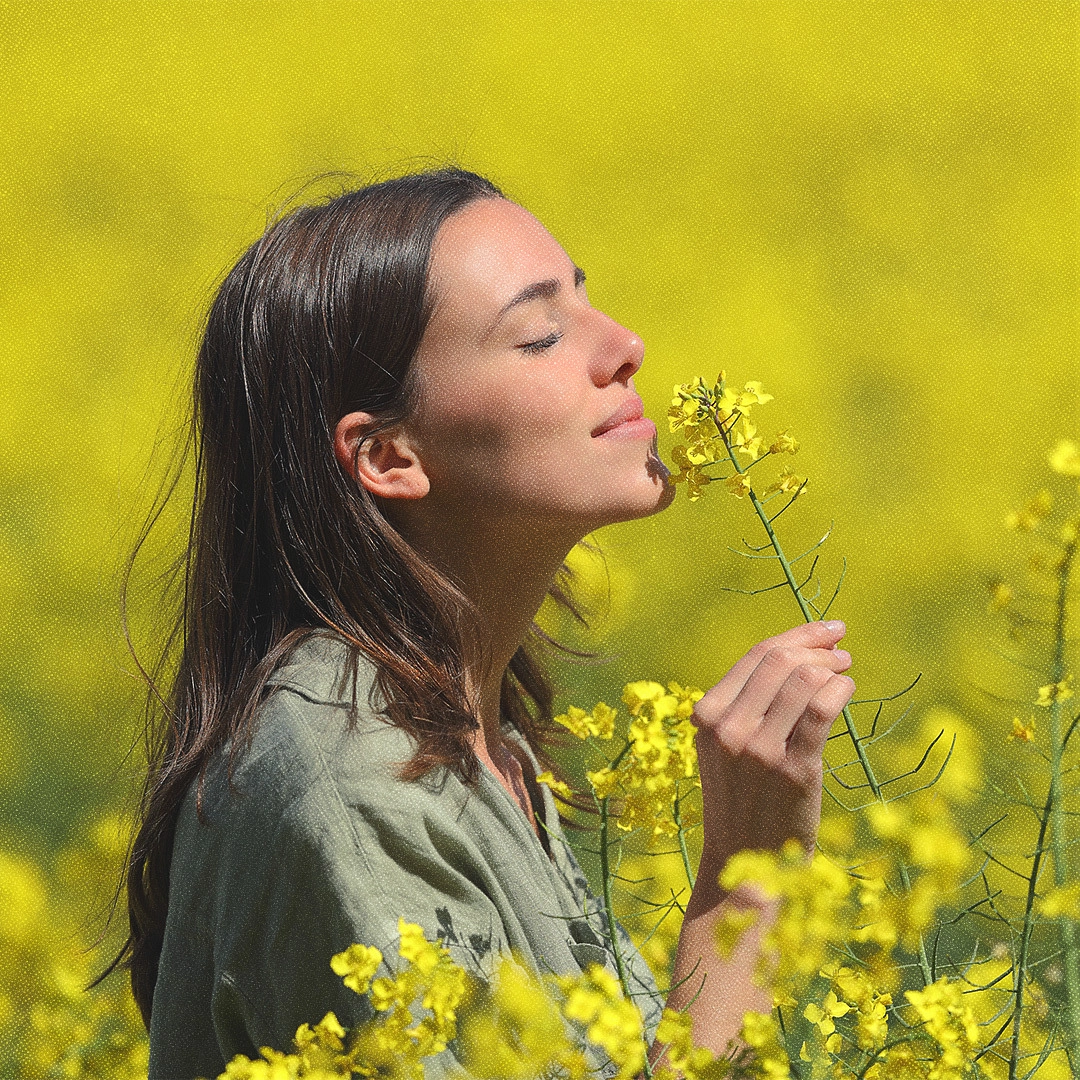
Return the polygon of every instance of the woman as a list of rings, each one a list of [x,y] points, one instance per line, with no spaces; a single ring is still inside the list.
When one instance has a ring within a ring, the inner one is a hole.
[[[362,1020],[365,1004],[330,971],[329,956],[358,940],[394,956],[399,914],[442,937],[457,961],[485,976],[500,952],[511,948],[537,967],[566,971],[611,959],[580,869],[564,843],[550,790],[535,783],[551,730],[551,689],[540,661],[534,616],[548,593],[572,609],[562,561],[577,541],[601,526],[658,512],[674,494],[632,381],[644,354],[640,339],[588,304],[583,273],[535,218],[475,174],[451,169],[396,178],[294,212],[272,225],[226,277],[210,313],[196,368],[197,487],[186,573],[179,668],[153,739],[143,818],[127,871],[131,935],[125,949],[135,995],[151,1033],[151,1079],[215,1075],[233,1054],[287,1046],[296,1027],[333,1009],[345,1025]],[[821,753],[829,726],[853,692],[840,622],[802,625],[754,646],[698,704],[695,715],[704,805],[704,854],[679,941],[675,969],[672,1007],[690,1006],[696,1040],[722,1053],[746,1009],[769,1005],[751,981],[757,939],[750,934],[728,961],[716,957],[710,928],[725,906],[767,906],[757,894],[724,895],[716,878],[727,856],[741,848],[776,846],[794,835],[812,850],[820,811]],[[656,987],[639,953],[624,939],[632,980],[655,996]],[[656,1006],[645,1009],[651,1035]]]

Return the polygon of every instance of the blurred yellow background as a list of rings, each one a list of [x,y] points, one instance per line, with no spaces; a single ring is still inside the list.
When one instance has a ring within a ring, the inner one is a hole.
[[[0,847],[46,861],[99,808],[130,803],[139,775],[140,684],[119,632],[119,571],[185,419],[188,374],[202,316],[221,276],[277,206],[320,172],[348,169],[361,181],[450,160],[486,174],[536,214],[588,274],[591,302],[642,335],[648,351],[636,384],[670,446],[663,419],[674,384],[724,369],[739,383],[759,378],[776,400],[754,412],[767,434],[789,426],[802,445],[793,467],[811,479],[806,497],[782,519],[788,551],[799,552],[836,524],[819,566],[827,596],[847,556],[849,572],[832,614],[846,619],[860,697],[892,692],[924,673],[912,696],[911,732],[933,728],[942,710],[1002,748],[1014,708],[991,695],[1028,701],[1038,680],[996,658],[987,587],[995,573],[1019,574],[1028,552],[1002,521],[1041,486],[1073,492],[1045,463],[1057,438],[1080,438],[1077,365],[1077,4],[1036,2],[736,0],[705,2],[278,2],[271,3],[9,4],[0,5],[0,231],[3,374],[0,483]],[[761,543],[749,506],[716,488],[700,502],[601,533],[613,590],[606,617],[587,641],[617,657],[604,667],[560,667],[565,702],[615,701],[624,680],[643,677],[710,685],[755,641],[799,620],[790,593],[747,598],[723,589],[771,584],[769,570],[727,551],[743,537]],[[154,606],[146,574],[134,598],[137,628]]]

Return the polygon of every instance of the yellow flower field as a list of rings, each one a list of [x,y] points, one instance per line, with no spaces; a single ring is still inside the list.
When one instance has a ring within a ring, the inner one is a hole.
[[[145,1078],[147,1037],[122,976],[83,992],[123,938],[124,898],[106,927],[140,780],[142,683],[121,632],[120,582],[137,529],[183,445],[191,357],[216,282],[277,206],[353,183],[451,159],[490,176],[538,216],[588,274],[589,300],[643,336],[647,356],[636,382],[680,491],[664,514],[605,530],[570,556],[595,614],[591,632],[544,608],[544,628],[606,662],[556,665],[561,725],[579,738],[566,763],[578,790],[596,794],[605,843],[580,859],[665,986],[700,849],[700,801],[689,711],[754,641],[824,612],[845,619],[858,690],[827,745],[826,807],[815,861],[749,852],[727,866],[731,881],[753,879],[778,899],[772,1015],[747,1015],[737,1072],[776,1077],[1067,1077],[1080,1052],[1076,547],[1080,530],[1080,381],[1077,377],[1077,5],[1065,2],[797,0],[443,1],[248,5],[48,3],[0,6],[5,112],[0,199],[4,395],[0,456],[0,1076]],[[347,1032],[332,1015],[312,1016],[295,1044],[229,1067],[233,1077],[339,1076],[354,1064],[404,1074],[455,1037],[477,1076],[582,1075],[598,1054],[626,1077],[648,1069],[634,1007],[599,969],[573,982],[540,983],[508,963],[497,986],[475,987],[405,921],[395,976],[378,978],[365,942],[325,962],[376,1010],[371,1027]],[[136,652],[148,662],[167,622],[159,581],[184,537],[189,470],[133,573],[128,612]],[[682,1016],[669,1012],[661,1030],[672,1075],[712,1077],[730,1068],[693,1048]],[[716,943],[729,950],[747,926],[729,924]]]

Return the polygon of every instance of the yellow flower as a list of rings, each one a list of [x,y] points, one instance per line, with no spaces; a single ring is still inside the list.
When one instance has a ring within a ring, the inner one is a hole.
[[[294,1043],[298,1051],[302,1066],[302,1075],[309,1076],[324,1071],[331,1074],[337,1071],[335,1067],[338,1058],[344,1048],[343,1040],[346,1032],[333,1012],[328,1012],[314,1028],[305,1023],[298,1028],[294,1038]]]
[[[1049,464],[1054,471],[1069,476],[1080,476],[1080,446],[1071,440],[1061,439],[1048,456]]]
[[[736,473],[730,477],[725,481],[725,485],[732,494],[741,499],[750,492],[751,486],[742,473]]]
[[[815,1003],[808,1004],[803,1012],[804,1017],[812,1023],[816,1025],[823,1036],[830,1036],[835,1030],[834,1019],[845,1016],[851,1009],[851,1005],[846,1002],[839,1000],[833,991],[829,991],[820,1006]]]
[[[785,430],[777,434],[769,448],[769,452],[774,454],[787,453],[793,454],[797,452],[798,448],[798,443],[791,434],[789,430]]]
[[[938,1060],[926,1075],[933,1080],[960,1080],[969,1070],[980,1041],[980,1030],[972,1008],[964,999],[962,983],[943,978],[919,991],[906,991],[905,996],[913,1007],[926,1032],[938,1045]]]
[[[764,490],[766,494],[777,492],[785,493],[798,491],[804,484],[805,480],[799,477],[789,468],[785,468],[777,479]]]
[[[762,382],[754,380],[744,384],[744,390],[738,396],[737,403],[740,409],[745,410],[754,404],[763,404],[773,400],[773,395],[767,394],[762,391]]]
[[[220,1080],[293,1080],[301,1074],[302,1063],[300,1058],[295,1055],[286,1055],[277,1052],[268,1047],[262,1047],[261,1051],[265,1060],[251,1060],[242,1055],[235,1055],[226,1066],[224,1073],[220,1074]]]
[[[629,683],[624,686],[622,699],[629,709],[631,716],[639,716],[645,703],[657,701],[665,695],[665,687],[660,683],[648,680],[642,680]]]
[[[669,431],[673,433],[684,427],[694,427],[698,422],[699,407],[695,401],[689,398],[684,398],[678,395],[680,387],[676,386],[675,391],[676,395],[673,399],[668,411]]]
[[[891,1000],[888,995],[884,995],[870,1006],[866,1011],[860,1010],[856,1018],[856,1036],[859,1047],[866,1050],[879,1048],[884,1045],[888,1034],[887,1005]]]
[[[446,952],[442,947],[426,940],[422,927],[418,924],[408,922],[400,916],[397,922],[400,936],[399,955],[408,961],[423,975],[429,975],[439,963],[441,953]]]
[[[1053,704],[1072,697],[1074,693],[1071,687],[1072,675],[1068,674],[1062,681],[1045,685],[1038,688],[1038,696],[1035,702],[1036,706],[1048,707]]]
[[[745,418],[752,406],[773,400],[772,395],[763,393],[761,381],[748,381],[741,391],[735,391],[726,384],[726,373],[721,371],[714,386],[710,389],[699,375],[692,382],[676,385],[673,390],[673,396],[668,413],[669,427],[672,432],[685,428],[694,433],[699,427],[713,426],[713,433],[709,437],[716,436],[715,419],[723,424],[737,413]]]
[[[599,964],[590,964],[587,970],[578,976],[555,977],[555,981],[565,996],[562,1011],[565,1016],[586,1026],[588,1039],[603,1048],[619,1068],[618,1080],[627,1080],[636,1075],[645,1059],[644,1031],[641,1013],[632,1002],[623,998],[618,978]]]
[[[566,713],[555,717],[554,721],[570,730],[577,738],[585,739],[591,735],[606,740],[612,738],[614,731],[614,721],[618,713],[603,702],[599,702],[590,713],[571,705]]]
[[[572,792],[569,786],[564,782],[556,780],[551,771],[545,771],[536,776],[536,782],[547,785],[554,793],[560,796],[564,799],[568,799],[572,798]]]
[[[787,1080],[790,1076],[790,1065],[786,1052],[780,1039],[780,1033],[775,1019],[771,1014],[752,1012],[744,1013],[741,1031],[742,1040],[755,1051],[755,1072],[765,1080]]]
[[[365,994],[369,987],[370,981],[383,959],[381,952],[374,947],[354,943],[344,951],[333,956],[330,963],[335,974],[342,976],[345,986],[359,994]]]
[[[734,432],[730,439],[732,445],[740,452],[755,460],[760,452],[763,440],[762,436],[756,434],[756,427],[744,416],[741,427],[741,431]]]
[[[702,466],[715,460],[715,456],[712,446],[706,440],[696,440],[688,445],[675,445],[671,451],[671,457],[678,470],[669,478],[673,484],[686,483],[690,501],[695,501],[700,498],[703,488],[712,482],[712,478],[702,470]]]
[[[586,772],[586,777],[593,789],[597,799],[609,798],[619,787],[619,774],[606,766],[599,770]]]
[[[1035,737],[1035,722],[1032,717],[1027,724],[1023,724],[1018,717],[1014,717],[1012,723],[1012,731],[1008,736],[1009,741],[1015,739],[1029,742],[1033,742]]]
[[[548,1073],[552,1066],[560,1067],[572,1080],[583,1080],[587,1073],[587,1062],[579,1050],[571,1045],[556,1002],[536,977],[508,957],[502,957],[495,983],[479,990],[482,1000],[475,1002],[465,1015],[460,1041],[468,1074],[482,1080],[529,1080]]]

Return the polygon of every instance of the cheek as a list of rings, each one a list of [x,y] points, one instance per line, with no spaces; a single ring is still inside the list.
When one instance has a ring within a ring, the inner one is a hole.
[[[589,421],[582,392],[553,373],[538,372],[520,381],[497,385],[491,380],[447,387],[437,399],[441,403],[437,414],[429,414],[426,425],[429,445],[437,450],[437,456],[458,469],[463,465],[502,472],[523,460],[530,460],[535,468],[538,454],[558,455],[560,447],[590,439]]]

